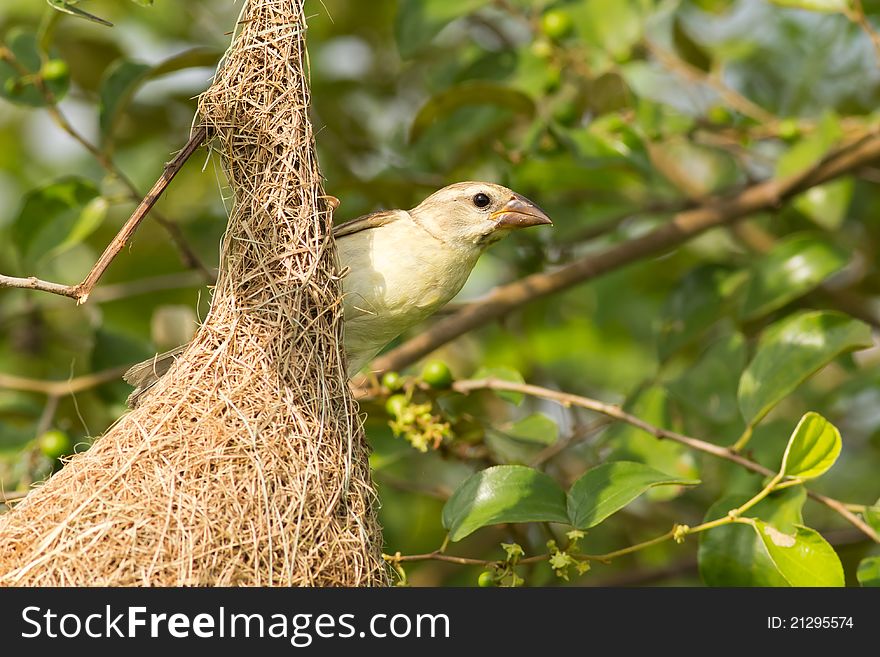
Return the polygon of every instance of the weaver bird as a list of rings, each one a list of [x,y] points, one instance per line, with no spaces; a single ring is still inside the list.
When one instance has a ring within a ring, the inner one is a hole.
[[[503,186],[482,182],[460,182],[440,189],[411,210],[379,211],[333,227],[341,269],[347,272],[343,279],[344,340],[348,375],[353,376],[387,344],[407,329],[426,319],[455,296],[463,286],[481,254],[490,246],[514,230],[552,223],[545,213],[531,201]],[[179,348],[133,367],[125,375],[125,380],[137,388],[128,399],[131,406],[136,405],[140,395],[168,370],[183,348]]]

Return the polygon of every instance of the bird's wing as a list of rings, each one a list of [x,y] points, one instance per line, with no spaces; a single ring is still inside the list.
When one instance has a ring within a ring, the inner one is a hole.
[[[128,405],[132,408],[136,407],[142,394],[155,384],[171,367],[178,356],[185,350],[188,345],[184,345],[158,355],[132,367],[122,376],[125,381],[136,388],[130,395],[128,399]]]
[[[399,210],[391,210],[377,212],[359,217],[333,227],[333,238],[339,238],[366,230],[386,225],[403,217],[407,214]]]

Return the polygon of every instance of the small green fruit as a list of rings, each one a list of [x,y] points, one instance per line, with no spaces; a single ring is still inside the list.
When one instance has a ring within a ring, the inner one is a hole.
[[[536,39],[531,45],[530,49],[533,55],[543,60],[549,60],[553,55],[554,49],[552,43],[546,39]]]
[[[50,81],[62,79],[69,74],[69,68],[67,63],[60,59],[51,59],[44,64],[40,71],[40,76],[45,80]]]
[[[4,91],[7,96],[14,96],[19,94],[22,89],[22,85],[19,79],[10,77],[4,81]]]
[[[541,29],[544,34],[550,38],[556,40],[561,40],[570,34],[573,29],[573,22],[570,14],[560,9],[552,9],[543,14],[541,21]]]
[[[577,103],[574,101],[563,101],[556,106],[553,110],[553,119],[560,124],[564,126],[571,127],[577,124],[582,115]]]
[[[73,447],[72,440],[65,432],[56,429],[47,431],[37,438],[37,444],[41,452],[47,457],[52,459],[56,459],[71,452]]]
[[[791,141],[800,136],[800,129],[797,122],[793,119],[787,119],[780,121],[778,127],[778,134],[780,138],[787,141]]]
[[[544,90],[549,93],[556,91],[560,88],[562,81],[562,71],[558,66],[552,65],[546,68],[545,73],[545,77],[543,85]]]
[[[445,362],[438,360],[433,360],[426,363],[421,373],[421,377],[423,381],[432,387],[439,389],[447,388],[453,383],[453,376],[448,366]]]
[[[478,578],[478,586],[483,588],[496,587],[495,574],[491,571],[486,570],[481,573]]]
[[[718,125],[723,125],[731,123],[733,119],[733,115],[731,113],[726,107],[719,105],[715,105],[708,110],[707,117],[711,123]]]
[[[386,412],[392,417],[397,418],[401,415],[408,404],[408,401],[405,394],[396,394],[389,397],[386,402],[385,407]]]
[[[389,371],[384,374],[381,380],[382,386],[392,392],[400,389],[403,383],[403,380],[399,373],[393,371]]]

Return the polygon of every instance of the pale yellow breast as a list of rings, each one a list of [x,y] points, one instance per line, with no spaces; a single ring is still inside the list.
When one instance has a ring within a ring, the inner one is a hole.
[[[457,249],[432,237],[409,219],[403,218],[386,225],[346,236],[337,241],[340,264],[350,270],[343,280],[345,327],[345,344],[349,357],[349,372],[356,372],[390,341],[412,326],[424,320],[457,294],[466,281],[479,255],[478,249]]]

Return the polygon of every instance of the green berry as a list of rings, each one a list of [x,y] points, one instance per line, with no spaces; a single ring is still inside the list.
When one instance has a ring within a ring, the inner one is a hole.
[[[7,96],[13,96],[18,95],[21,91],[22,87],[21,83],[19,79],[10,77],[4,81],[4,91]]]
[[[707,117],[712,124],[721,125],[729,124],[733,119],[731,112],[726,107],[719,105],[715,105],[708,110]]]
[[[492,587],[496,586],[495,575],[492,571],[487,570],[481,573],[478,578],[478,586],[484,588]]]
[[[532,43],[530,48],[533,55],[542,60],[549,60],[553,55],[554,49],[552,43],[546,39],[537,39]]]
[[[557,66],[548,66],[545,71],[545,77],[543,87],[546,92],[554,92],[560,88],[562,80],[562,70]]]
[[[581,113],[577,103],[573,101],[564,101],[556,106],[553,111],[553,119],[561,125],[569,127],[575,126],[581,117]]]
[[[43,65],[40,71],[40,76],[45,80],[58,80],[66,77],[69,73],[69,68],[66,62],[60,59],[51,59]]]
[[[403,380],[399,373],[393,371],[389,371],[384,374],[381,380],[382,386],[392,392],[398,390],[402,387]]]
[[[385,407],[386,412],[391,416],[395,418],[399,418],[409,403],[405,394],[396,394],[389,397],[386,402]]]
[[[453,383],[453,376],[448,366],[445,362],[438,360],[433,360],[426,363],[421,373],[421,379],[430,386],[438,389],[447,388]]]
[[[73,446],[72,441],[67,433],[56,429],[47,431],[37,438],[37,444],[41,452],[47,457],[52,459],[56,459],[71,452]]]
[[[797,123],[794,119],[785,119],[780,122],[778,128],[778,134],[781,139],[788,141],[793,140],[800,136],[800,129]]]
[[[570,34],[573,28],[573,22],[570,14],[560,9],[553,9],[544,13],[541,19],[541,29],[544,34],[550,38],[555,40],[559,40],[564,38]]]

